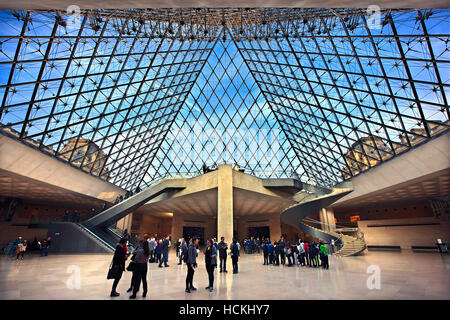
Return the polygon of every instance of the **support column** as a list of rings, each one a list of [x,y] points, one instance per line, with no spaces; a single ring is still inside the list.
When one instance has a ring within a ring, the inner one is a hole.
[[[281,228],[281,222],[280,215],[278,214],[273,214],[269,219],[270,237],[270,241],[277,241],[280,239],[282,231]]]
[[[320,220],[323,224],[324,223],[328,225],[322,225],[322,230],[327,231],[331,231],[335,229],[335,223],[334,210],[331,208],[322,208],[320,211]]]
[[[229,243],[233,240],[233,186],[232,175],[233,173],[231,165],[220,165],[218,169],[218,201],[217,222],[218,242],[222,236],[224,237],[226,242]]]
[[[183,236],[183,232],[184,220],[182,216],[179,215],[181,214],[174,213],[172,217],[172,226],[171,230],[172,242],[176,241]]]

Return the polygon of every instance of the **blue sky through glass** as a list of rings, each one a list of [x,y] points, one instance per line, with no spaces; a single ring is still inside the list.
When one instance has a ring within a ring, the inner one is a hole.
[[[449,128],[450,70],[450,9],[391,12],[392,22],[383,15],[381,28],[372,28],[368,23],[370,17],[357,16],[357,26],[351,29],[339,18],[330,30],[310,31],[311,23],[298,22],[296,32],[285,22],[269,24],[263,28],[280,28],[279,38],[240,39],[237,31],[231,28],[215,30],[211,41],[159,38],[156,23],[148,21],[137,28],[138,37],[128,34],[118,34],[115,21],[104,17],[98,31],[84,15],[76,28],[64,28],[55,24],[55,14],[31,11],[29,20],[15,18],[10,11],[0,11],[0,68],[1,124],[16,136],[77,166],[127,189],[148,184],[158,178],[173,174],[198,172],[202,164],[236,163],[256,175],[263,177],[296,176],[323,184],[334,184],[367,168],[365,161],[357,160],[354,168],[346,163],[346,155],[356,144],[371,145],[365,138],[379,139],[380,144],[365,156],[376,164],[397,155]],[[89,139],[102,149],[105,167],[102,173],[94,172],[85,160],[75,161],[76,150],[61,151],[73,139]],[[129,20],[129,28],[137,27]]]

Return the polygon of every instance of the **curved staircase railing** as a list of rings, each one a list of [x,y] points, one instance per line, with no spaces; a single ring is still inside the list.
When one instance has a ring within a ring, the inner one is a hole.
[[[360,237],[356,237],[344,234],[338,230],[325,230],[314,227],[310,225],[312,221],[308,217],[323,208],[326,208],[339,199],[352,192],[352,188],[338,187],[326,190],[325,188],[315,189],[311,186],[311,190],[301,191],[292,197],[299,202],[284,210],[281,214],[281,221],[289,225],[293,226],[314,237],[327,242],[333,240],[341,247],[336,253],[341,256],[350,256],[362,253],[366,248],[366,244],[364,240],[364,236]],[[356,234],[362,234],[360,231]]]

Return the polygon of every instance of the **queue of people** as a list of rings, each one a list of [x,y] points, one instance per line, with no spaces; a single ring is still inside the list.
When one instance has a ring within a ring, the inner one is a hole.
[[[267,239],[263,241],[262,250],[263,248],[264,261],[263,265],[273,265],[277,266],[282,265],[286,265],[290,267],[295,265],[313,267],[321,267],[325,269],[329,269],[328,249],[324,242],[311,242],[300,240],[296,243],[292,243],[288,241],[282,236],[279,241],[271,242]]]

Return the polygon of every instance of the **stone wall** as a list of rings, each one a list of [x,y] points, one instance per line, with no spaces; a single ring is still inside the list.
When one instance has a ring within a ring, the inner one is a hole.
[[[403,249],[411,249],[411,246],[434,246],[436,243],[436,239],[440,238],[444,242],[448,243],[450,230],[448,222],[443,219],[439,219],[432,217],[423,217],[419,218],[374,220],[366,220],[358,222],[358,226],[364,234],[367,245],[394,246],[399,246]]]

